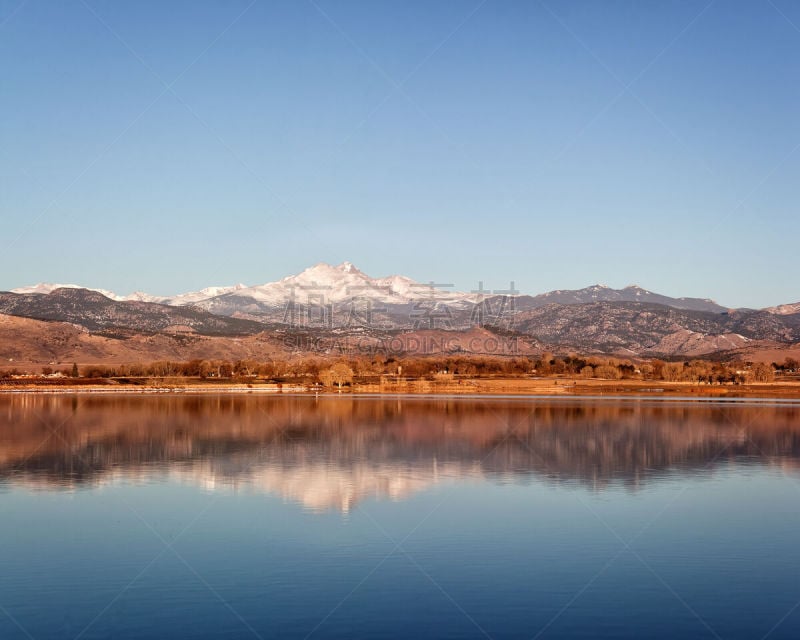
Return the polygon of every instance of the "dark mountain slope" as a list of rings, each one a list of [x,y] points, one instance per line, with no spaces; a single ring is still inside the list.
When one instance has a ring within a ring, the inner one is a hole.
[[[265,326],[258,322],[215,315],[195,307],[175,307],[154,303],[129,301],[117,302],[96,292],[84,289],[60,288],[49,294],[26,294],[0,293],[0,313],[42,320],[67,322],[75,324],[97,333],[118,333],[120,329],[140,333],[154,333],[173,326],[188,327],[202,335],[252,335],[264,330]]]
[[[632,302],[658,304],[674,308],[695,311],[703,311],[721,313],[728,309],[709,299],[684,297],[674,298],[649,291],[635,285],[628,286],[623,289],[613,289],[603,285],[594,285],[583,289],[573,290],[556,290],[534,296],[524,295],[516,298],[516,305],[518,309],[531,309],[553,304],[571,305],[601,302]]]
[[[579,348],[606,351],[617,349],[628,349],[638,352],[648,352],[666,337],[681,331],[688,331],[709,336],[729,334],[738,334],[749,340],[773,340],[786,343],[796,341],[800,335],[798,324],[793,316],[778,316],[764,311],[740,310],[730,313],[718,313],[677,309],[663,305],[626,302],[600,302],[596,303],[564,305],[555,304],[520,312],[516,315],[515,328],[548,344],[573,346]]]

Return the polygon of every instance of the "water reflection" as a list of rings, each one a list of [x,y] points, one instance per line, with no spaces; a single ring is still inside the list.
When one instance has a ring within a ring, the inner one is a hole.
[[[277,495],[315,511],[335,509],[346,511],[365,498],[400,500],[445,479],[516,482],[534,478],[557,483],[575,483],[599,490],[619,482],[633,489],[674,474],[709,474],[722,465],[771,465],[796,474],[800,457],[800,406],[788,404],[743,405],[638,401],[453,399],[320,397],[194,396],[61,396],[17,395],[0,397],[0,485],[41,489],[93,487],[115,482],[176,480],[218,491],[256,491]]]

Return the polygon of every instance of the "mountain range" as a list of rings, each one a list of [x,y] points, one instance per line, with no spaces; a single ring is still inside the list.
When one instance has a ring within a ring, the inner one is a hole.
[[[405,305],[415,301],[432,300],[463,308],[499,294],[492,290],[464,292],[444,290],[442,285],[418,282],[401,274],[373,279],[348,261],[336,266],[320,263],[278,281],[252,286],[240,284],[229,286],[211,286],[195,291],[168,296],[158,296],[139,291],[123,296],[108,290],[68,284],[43,283],[12,289],[10,293],[25,294],[47,294],[62,288],[85,288],[118,302],[147,302],[178,306],[194,305],[226,315],[270,313],[277,308],[283,309],[291,300],[299,304],[312,299],[314,304],[337,304],[363,298],[386,305]],[[660,304],[687,310],[723,312],[726,308],[709,299],[693,298],[674,298],[654,293],[634,284],[619,290],[600,284],[576,290],[557,290],[533,296],[517,292],[501,294],[515,298],[517,308],[533,308],[552,304],[579,304],[595,302],[640,302]],[[789,309],[793,305],[782,305]]]
[[[371,340],[371,344],[402,334],[407,345],[409,334],[464,333],[482,327],[499,335],[522,337],[528,349],[639,356],[694,356],[760,349],[787,349],[800,342],[800,302],[762,309],[729,309],[709,299],[665,296],[633,285],[618,290],[599,284],[576,290],[558,290],[536,295],[495,291],[450,291],[446,286],[418,282],[401,275],[372,278],[347,261],[337,266],[321,263],[281,280],[260,285],[216,286],[171,296],[158,296],[137,292],[124,297],[107,290],[43,283],[0,293],[0,313],[50,325],[25,324],[33,345],[50,344],[49,351],[37,350],[37,358],[59,359],[72,357],[55,346],[76,330],[107,341],[154,340],[159,346],[147,352],[149,357],[203,357],[204,347],[224,354],[226,339],[232,352],[258,356],[268,343],[271,350],[301,351],[315,347],[286,347],[286,336],[357,336]],[[11,352],[2,345],[14,342],[13,322],[0,323],[0,363]],[[15,346],[13,357],[25,359],[25,350]],[[65,323],[58,338],[51,336],[58,323]],[[120,357],[128,351],[116,345]],[[35,339],[37,331],[50,338]],[[95,345],[100,359],[104,348]]]

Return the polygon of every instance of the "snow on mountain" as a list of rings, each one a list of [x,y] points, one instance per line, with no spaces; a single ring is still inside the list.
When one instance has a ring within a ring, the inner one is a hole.
[[[34,285],[21,287],[11,290],[11,293],[26,294],[48,294],[57,289],[64,288],[75,289],[79,289],[83,288],[100,293],[105,296],[113,300],[120,301],[126,299],[119,296],[113,292],[108,290],[102,289],[83,287],[79,285],[71,284],[41,283]]]
[[[777,315],[788,315],[798,313],[800,313],[800,302],[796,302],[798,303],[785,304],[767,308],[764,310],[770,313]]]
[[[199,305],[208,310],[225,315],[232,315],[236,313],[257,313],[285,307],[291,300],[299,304],[336,304],[357,298],[368,298],[376,303],[388,305],[406,305],[415,301],[426,300],[458,307],[465,307],[477,301],[478,295],[456,291],[435,284],[418,282],[406,276],[394,275],[378,278],[370,277],[350,262],[345,261],[336,266],[321,262],[297,274],[285,277],[278,281],[252,286],[241,284],[223,287],[209,287],[196,291],[170,296],[158,296],[139,291],[126,296],[121,296],[106,290],[92,289],[116,301],[135,301],[159,303],[174,306]],[[40,284],[34,286],[15,289],[13,293],[37,293],[46,294],[60,287],[81,288],[76,285]]]
[[[462,300],[467,294],[445,291],[429,284],[419,283],[407,277],[397,275],[380,278],[371,278],[348,261],[335,266],[325,263],[318,263],[296,275],[288,276],[278,281],[239,289],[224,296],[229,304],[234,297],[248,298],[269,306],[281,306],[291,300],[301,303],[314,300],[316,304],[337,303],[363,296],[387,304],[406,304],[410,301],[425,298],[449,302]]]
[[[418,282],[403,275],[372,278],[347,261],[337,265],[320,263],[277,281],[255,286],[242,285],[212,287],[171,296],[155,296],[139,291],[123,297],[99,288],[81,292],[79,286],[42,283],[13,290],[13,294],[0,294],[4,305],[2,313],[86,324],[91,321],[95,327],[124,326],[145,330],[164,329],[158,324],[165,315],[210,312],[213,316],[200,318],[208,328],[217,323],[251,323],[244,328],[291,325],[345,329],[473,328],[476,324],[503,324],[513,314],[513,328],[547,344],[614,353],[631,351],[636,353],[695,354],[743,348],[758,340],[796,342],[800,302],[759,311],[747,309],[731,310],[703,298],[672,298],[632,285],[617,290],[601,283],[577,290],[557,290],[535,296],[517,294],[513,305],[493,294],[453,291],[447,286]],[[133,301],[161,303],[174,309],[141,309],[149,305],[124,305]],[[360,306],[364,299],[371,300],[371,307]],[[101,299],[104,295],[119,304]]]
[[[317,305],[338,304],[358,298],[367,298],[380,305],[403,305],[424,300],[447,305],[455,309],[465,309],[480,301],[481,294],[455,291],[445,286],[419,282],[403,275],[393,275],[376,278],[371,277],[346,260],[338,265],[319,263],[295,275],[288,276],[276,281],[254,286],[239,284],[231,286],[214,286],[195,291],[169,296],[158,296],[139,291],[123,296],[101,289],[92,289],[116,301],[134,301],[153,302],[175,306],[198,305],[211,312],[224,315],[271,314],[291,303]],[[658,294],[635,285],[630,285],[622,289],[614,289],[602,283],[575,290],[556,290],[534,296],[517,294],[516,309],[531,309],[553,303],[570,305],[603,302],[636,302],[665,305],[673,308],[720,313],[728,310],[712,300],[701,298],[674,298]],[[79,288],[77,284],[40,284],[14,289],[14,293],[47,294],[60,287]],[[800,303],[768,308],[769,313],[784,315],[800,312]]]
[[[140,291],[134,292],[128,295],[122,296],[108,290],[96,288],[91,288],[73,284],[39,283],[34,285],[12,289],[10,293],[25,294],[38,294],[47,295],[59,288],[78,289],[85,289],[99,293],[115,301],[121,302],[128,301],[158,303],[173,306],[183,306],[197,303],[212,298],[247,288],[245,284],[238,284],[231,286],[213,286],[196,291],[179,294],[172,296],[159,296]]]
[[[161,296],[155,296],[141,291],[137,291],[125,296],[118,298],[118,300],[123,301],[149,302],[154,303],[164,303],[168,298]]]
[[[164,303],[174,306],[180,306],[197,303],[212,298],[248,288],[245,284],[240,283],[232,286],[215,286],[207,287],[197,291],[180,294],[162,299]]]

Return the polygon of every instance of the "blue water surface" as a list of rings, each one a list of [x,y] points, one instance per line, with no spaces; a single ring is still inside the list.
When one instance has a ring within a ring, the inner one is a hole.
[[[462,400],[265,398],[209,398],[97,398],[87,402],[65,397],[0,399],[0,638],[771,638],[800,638],[800,415],[794,406],[665,406],[657,402],[569,401],[542,403]]]

